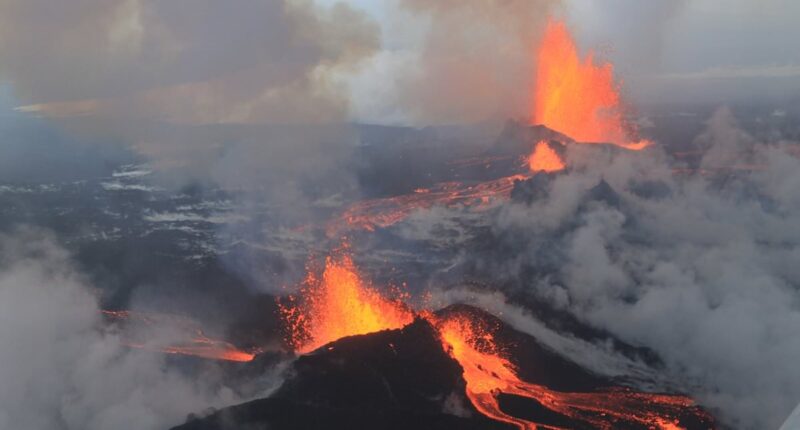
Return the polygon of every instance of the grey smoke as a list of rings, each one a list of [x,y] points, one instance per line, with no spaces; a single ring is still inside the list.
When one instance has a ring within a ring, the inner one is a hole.
[[[641,152],[608,151],[591,145],[572,146],[568,155],[573,169],[551,181],[548,197],[528,205],[515,204],[502,208],[492,228],[498,237],[524,238],[514,246],[519,252],[511,258],[480,262],[482,270],[499,280],[520,277],[526,267],[536,269],[539,277],[529,278],[519,287],[632,344],[650,347],[665,360],[669,374],[702,403],[717,411],[723,421],[737,428],[777,428],[800,399],[800,371],[794,362],[800,355],[800,338],[795,334],[800,320],[798,294],[800,275],[796,262],[800,260],[800,201],[796,192],[800,176],[800,160],[789,154],[790,142],[759,142],[739,128],[729,110],[715,112],[700,140],[709,148],[706,163],[758,164],[757,170],[732,173],[723,171],[715,178],[674,175],[667,166],[666,156],[658,147]],[[591,189],[604,179],[620,197],[619,204],[587,199]],[[666,186],[670,192],[650,196],[633,190],[645,180]]]
[[[28,430],[77,429],[103,430],[124,428],[163,429],[183,422],[187,415],[211,407],[225,406],[243,400],[213,376],[194,378],[166,366],[162,355],[130,349],[122,345],[120,336],[102,324],[94,290],[74,267],[67,252],[56,244],[53,237],[39,230],[24,229],[0,236],[0,342],[0,415],[0,427]]]
[[[400,0],[386,3],[382,7],[388,10],[382,24],[384,46],[380,52],[370,58],[351,80],[350,85],[353,98],[354,115],[371,122],[396,122],[426,126],[433,124],[463,124],[481,121],[525,117],[529,115],[529,94],[535,70],[536,47],[548,16],[557,11],[562,3],[558,0],[491,0],[478,2],[417,0]]]

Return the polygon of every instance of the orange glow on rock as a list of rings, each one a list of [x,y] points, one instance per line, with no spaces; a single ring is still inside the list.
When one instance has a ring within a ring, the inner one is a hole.
[[[622,111],[618,85],[614,82],[613,67],[610,63],[595,63],[594,55],[591,51],[584,59],[580,57],[575,43],[565,24],[559,21],[549,21],[543,39],[537,53],[537,69],[532,101],[532,120],[565,134],[580,142],[601,142],[610,143],[632,150],[640,150],[652,144],[646,140],[632,142],[629,138],[630,127],[626,125]]]
[[[566,167],[563,161],[556,151],[552,149],[550,145],[545,141],[540,141],[535,146],[532,154],[528,157],[527,162],[531,172],[555,172],[563,170]]]
[[[389,299],[376,290],[368,286],[360,277],[350,257],[344,256],[337,259],[328,256],[321,280],[310,273],[299,295],[289,296],[288,303],[280,304],[280,311],[289,331],[289,342],[298,353],[308,353],[328,343],[347,336],[360,335],[384,330],[401,328],[413,321],[414,315],[401,301]]]

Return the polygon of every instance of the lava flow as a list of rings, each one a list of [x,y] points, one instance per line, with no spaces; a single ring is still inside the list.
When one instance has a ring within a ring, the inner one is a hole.
[[[250,361],[255,357],[254,353],[241,350],[229,342],[208,337],[195,321],[179,316],[126,311],[115,311],[103,310],[102,312],[106,319],[127,327],[123,334],[123,345],[133,348],[151,350],[164,353],[191,356],[217,360],[244,362]],[[141,338],[152,339],[157,337],[154,332],[170,331],[171,337],[177,338],[166,345],[141,340]]]
[[[537,54],[537,68],[531,108],[533,121],[547,126],[582,142],[604,142],[611,143],[630,150],[639,150],[651,145],[648,140],[633,141],[628,137],[631,130],[626,124],[622,111],[618,85],[614,82],[613,67],[610,63],[595,64],[594,55],[591,51],[583,61],[579,55],[576,45],[565,24],[558,21],[549,21],[545,33]]]
[[[515,181],[527,179],[526,175],[519,174],[470,185],[457,182],[448,182],[437,184],[429,188],[419,189],[412,194],[362,201],[351,206],[339,217],[329,224],[327,230],[332,236],[345,227],[364,229],[370,231],[374,231],[376,227],[386,228],[403,220],[416,210],[427,209],[436,206],[454,207],[459,206],[482,207],[489,204],[496,199],[507,199],[510,195]]]
[[[585,422],[599,429],[616,429],[620,424],[640,426],[644,428],[669,430],[680,429],[679,417],[695,405],[691,399],[681,396],[641,393],[623,389],[615,389],[601,392],[585,393],[557,392],[544,386],[522,381],[518,376],[512,363],[503,356],[491,332],[479,322],[463,314],[444,317],[431,317],[440,334],[443,346],[462,367],[468,398],[479,412],[496,420],[514,425],[523,430],[540,428],[561,429],[556,425],[532,422],[512,416],[502,411],[497,396],[502,393],[531,399],[551,410],[574,420]]]
[[[328,257],[321,280],[316,278],[311,271],[299,295],[288,296],[288,302],[279,304],[280,313],[289,329],[289,342],[297,352],[306,353],[314,350],[325,344],[347,336],[366,334],[383,330],[401,328],[413,321],[413,313],[399,300],[392,300],[381,295],[378,291],[371,288],[361,279],[350,257],[345,255],[337,259]]]

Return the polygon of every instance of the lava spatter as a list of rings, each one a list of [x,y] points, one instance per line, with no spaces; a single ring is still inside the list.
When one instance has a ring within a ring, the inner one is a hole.
[[[347,254],[337,258],[327,257],[321,279],[316,277],[313,271],[309,271],[308,277],[298,294],[289,296],[287,300],[279,305],[281,315],[288,328],[288,343],[299,353],[310,352],[328,343],[343,337],[364,334],[390,329],[398,329],[412,322],[415,316],[401,301],[388,298],[367,284],[360,276],[351,258]]]

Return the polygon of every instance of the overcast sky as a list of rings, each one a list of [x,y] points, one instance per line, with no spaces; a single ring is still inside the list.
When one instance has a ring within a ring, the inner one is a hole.
[[[0,0],[0,79],[10,84],[20,110],[54,116],[96,114],[196,123],[328,122],[346,119],[364,122],[411,124],[466,122],[524,114],[535,49],[545,15],[566,18],[585,53],[590,49],[613,62],[628,99],[637,104],[700,102],[714,104],[800,96],[800,27],[795,22],[800,13],[800,2],[789,0],[526,0],[435,1],[431,0],[317,0],[253,1],[232,6],[208,1],[82,0]]]

